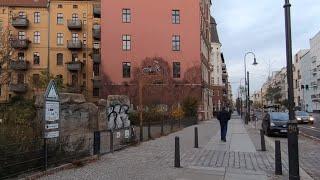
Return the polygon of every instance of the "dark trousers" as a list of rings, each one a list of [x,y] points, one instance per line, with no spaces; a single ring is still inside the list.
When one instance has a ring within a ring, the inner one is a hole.
[[[225,142],[226,138],[228,124],[228,121],[220,121],[221,133],[221,140],[224,140]]]

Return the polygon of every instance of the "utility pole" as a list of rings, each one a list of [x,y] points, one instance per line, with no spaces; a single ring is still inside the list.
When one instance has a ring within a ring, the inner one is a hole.
[[[293,80],[292,57],[292,48],[291,25],[291,20],[290,9],[291,5],[289,1],[290,0],[285,0],[284,10],[285,12],[285,18],[286,50],[287,70],[288,92],[288,107],[289,111],[288,134],[288,148],[289,170],[289,180],[300,180],[299,169],[299,161],[298,140],[298,132],[297,121],[295,120],[294,107],[294,101]]]

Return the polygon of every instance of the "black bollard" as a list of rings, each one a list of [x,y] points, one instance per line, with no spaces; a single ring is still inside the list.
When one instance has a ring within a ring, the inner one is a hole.
[[[280,142],[281,141],[277,140],[275,142],[275,174],[278,175],[282,175],[282,168],[281,153],[281,149]]]
[[[179,168],[180,168],[180,147],[179,138],[177,135],[175,138],[175,154],[174,167]]]
[[[266,151],[265,141],[264,132],[261,128],[260,130],[261,142],[261,151]]]
[[[165,135],[164,134],[164,118],[161,118],[161,136]]]
[[[148,124],[148,139],[149,139],[153,138],[151,136],[151,121],[149,117]]]
[[[198,143],[198,129],[196,126],[194,129],[194,148],[199,148]]]

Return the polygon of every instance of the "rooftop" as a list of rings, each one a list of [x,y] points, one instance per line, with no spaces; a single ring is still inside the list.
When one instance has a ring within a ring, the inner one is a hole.
[[[0,0],[0,6],[18,7],[47,7],[48,1],[49,0]]]

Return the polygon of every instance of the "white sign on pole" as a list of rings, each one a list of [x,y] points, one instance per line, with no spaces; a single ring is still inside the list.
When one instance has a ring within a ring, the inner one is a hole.
[[[129,138],[130,131],[129,130],[125,130],[125,138]]]
[[[50,138],[54,138],[59,137],[59,131],[53,131],[49,132],[45,132],[45,138],[49,139]]]
[[[45,111],[45,120],[48,121],[52,121],[59,120],[59,111],[60,107],[59,106],[59,102],[51,101],[46,101],[45,108],[46,108]]]
[[[121,135],[120,132],[116,132],[116,138],[120,138]]]
[[[45,127],[46,130],[57,129],[59,128],[59,124],[57,123],[53,124],[46,124]]]

